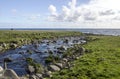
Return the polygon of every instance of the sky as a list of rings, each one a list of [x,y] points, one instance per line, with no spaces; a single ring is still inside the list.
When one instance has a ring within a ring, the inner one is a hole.
[[[120,28],[120,0],[0,0],[0,28]]]

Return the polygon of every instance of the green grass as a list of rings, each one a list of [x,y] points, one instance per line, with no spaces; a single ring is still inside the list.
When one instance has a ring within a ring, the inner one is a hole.
[[[23,40],[34,40],[38,39],[36,40],[41,39],[45,39],[46,38],[47,39],[60,37],[67,36],[72,36],[76,35],[74,36],[82,34],[79,32],[65,31],[31,31],[33,30],[24,31],[20,30],[22,31],[18,30],[20,31],[12,30],[2,30],[4,31],[0,31],[0,36],[1,40],[0,38],[0,43],[5,42],[18,41],[22,39]]]
[[[75,66],[70,69],[64,69],[59,72],[57,72],[53,73],[53,77],[50,79],[120,79],[120,37],[110,36],[91,36],[93,40],[94,39],[97,38],[97,40],[90,41],[85,45],[83,46],[90,52],[86,52],[85,56],[84,54],[80,59],[74,61],[75,65]]]
[[[10,47],[10,44],[13,43],[18,45],[18,46],[28,43],[32,43],[37,40],[37,41],[41,41],[43,39],[55,39],[60,37],[69,36],[79,36],[83,34],[79,32],[67,31],[57,31],[51,30],[53,31],[49,31],[41,30],[43,31],[35,30],[37,31],[33,30],[23,30],[25,31],[21,30],[1,30],[0,33],[0,45],[3,44],[4,43],[8,46],[4,47],[5,46],[1,47],[1,45],[0,48],[7,49],[11,48]]]

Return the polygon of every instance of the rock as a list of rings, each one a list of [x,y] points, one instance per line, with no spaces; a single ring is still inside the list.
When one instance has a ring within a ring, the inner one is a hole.
[[[68,62],[68,59],[67,58],[63,58],[64,63],[65,62]]]
[[[39,53],[43,53],[39,50],[34,50],[34,52]]]
[[[28,79],[37,79],[35,75],[30,75],[30,78]]]
[[[3,69],[0,65],[0,73],[1,71],[2,73]]]
[[[0,51],[4,50],[3,49],[2,45],[1,47],[0,45]]]
[[[7,45],[8,44],[4,43],[2,45],[5,49]]]
[[[51,75],[52,72],[50,71],[46,71],[45,74],[42,75],[45,77],[52,77],[52,73]]]
[[[10,49],[11,48],[13,49],[17,47],[17,44],[15,44],[11,43],[10,45]]]
[[[11,69],[7,69],[6,71],[5,69],[4,75],[5,79],[10,79],[8,78],[13,79],[20,79],[16,73],[14,73],[16,72]]]
[[[63,46],[59,47],[56,49],[60,50],[64,51],[65,49],[65,47]]]
[[[1,73],[3,73],[3,69],[0,65],[0,78],[3,74]]]
[[[33,66],[29,65],[28,66],[28,72],[30,73],[34,73],[35,72],[35,68]]]
[[[24,45],[19,48],[23,49],[26,49],[28,47]]]
[[[76,61],[77,60],[81,57],[76,57]]]
[[[85,48],[84,47],[80,47],[79,51],[80,49],[80,55],[83,55],[85,51]]]
[[[58,50],[57,53],[61,54],[65,51],[60,50]]]
[[[43,79],[43,78],[42,74],[36,74],[37,79]]]
[[[83,44],[88,43],[84,40],[81,40],[81,44]]]
[[[19,52],[18,50],[18,54],[22,54],[22,55],[27,53],[27,50],[20,50]]]
[[[29,79],[43,79],[42,74],[37,74],[35,75],[30,75]]]
[[[61,63],[56,63],[55,65],[59,67],[61,70],[63,68],[63,64]]]
[[[50,69],[52,71],[60,71],[60,68],[58,66],[54,65],[50,65],[48,69]]]

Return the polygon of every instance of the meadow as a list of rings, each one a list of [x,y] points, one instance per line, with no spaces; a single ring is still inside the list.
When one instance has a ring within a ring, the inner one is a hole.
[[[110,36],[98,35],[94,35],[90,34],[92,35],[86,35],[87,40],[87,44],[83,44],[82,47],[86,48],[85,49],[85,53],[82,55],[77,59],[71,62],[71,63],[75,65],[70,68],[64,69],[63,69],[58,72],[54,72],[52,73],[52,77],[46,79],[120,79],[120,36]],[[1,31],[0,32],[0,49],[4,49],[4,50],[12,48],[10,46],[11,42],[13,44],[17,44],[17,46],[22,46],[20,45],[26,44],[33,43],[37,41],[38,42],[44,39],[56,39],[61,37],[74,36],[78,36],[85,35],[79,32],[67,31],[26,31],[28,30],[24,31],[7,30]],[[62,54],[65,56],[71,56],[74,54],[78,54],[78,50],[77,47],[72,49],[66,53]],[[79,46],[81,47],[81,45],[76,45],[78,46],[79,49]],[[72,52],[74,49],[74,53]],[[6,44],[6,46],[3,45]]]
[[[46,39],[56,39],[61,37],[74,36],[79,36],[83,33],[78,32],[68,31],[60,31],[50,30],[52,31],[44,30],[41,31],[37,30],[1,30],[0,33],[0,50],[5,50],[18,47],[22,45],[27,44],[38,42],[41,42],[41,40]]]
[[[91,36],[92,35],[88,36],[88,43],[84,45],[83,45],[86,49],[86,50],[85,54],[78,59],[73,62],[75,65],[69,69],[64,69],[59,72],[57,72],[53,73],[53,77],[49,78],[52,79],[120,79],[120,37],[118,36],[101,36],[93,35]]]

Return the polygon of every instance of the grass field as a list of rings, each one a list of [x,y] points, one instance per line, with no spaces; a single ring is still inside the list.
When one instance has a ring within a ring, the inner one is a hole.
[[[59,72],[53,73],[53,77],[50,79],[120,79],[120,37],[110,36],[89,36],[93,38],[91,39],[97,39],[95,40],[91,40],[85,45],[84,46],[87,50],[85,55],[84,55],[80,58],[79,59],[74,61],[75,66],[71,67],[73,68],[68,69],[64,69]]]
[[[35,41],[39,41],[39,42],[44,39],[56,39],[60,37],[69,36],[79,36],[83,33],[78,32],[68,31],[60,31],[50,30],[52,31],[42,30],[43,31],[39,30],[41,31],[37,30],[1,30],[0,33],[0,49],[9,49],[10,48],[10,44],[17,44],[17,46],[22,46],[20,45],[32,43]]]
[[[69,69],[64,69],[58,72],[54,72],[53,75],[54,76],[50,78],[53,79],[120,79],[120,37],[118,36],[108,36],[88,35],[87,44],[83,45],[83,46],[86,50],[85,54],[82,56],[77,60],[73,61],[73,62],[75,65]],[[55,39],[60,37],[69,36],[79,36],[83,34],[79,32],[65,31],[67,32],[63,31],[22,31],[9,30],[5,31],[0,31],[0,44],[6,43],[9,47],[9,44],[14,43],[18,45],[21,45],[25,43],[26,40],[29,43],[33,43],[31,42],[35,40],[50,39]],[[3,47],[1,46],[1,48],[5,48]]]

